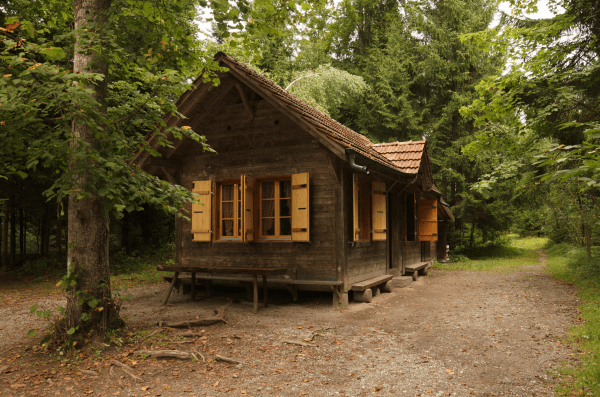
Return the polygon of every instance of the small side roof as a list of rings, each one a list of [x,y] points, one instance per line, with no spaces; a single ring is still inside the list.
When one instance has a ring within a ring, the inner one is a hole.
[[[421,166],[421,162],[423,158],[423,154],[426,150],[426,140],[419,141],[391,142],[390,143],[372,144],[373,149],[387,158],[395,167],[404,172],[414,174],[418,172]]]

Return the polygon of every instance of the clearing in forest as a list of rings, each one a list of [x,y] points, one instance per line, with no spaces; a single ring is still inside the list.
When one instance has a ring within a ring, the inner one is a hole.
[[[131,300],[124,304],[130,328],[102,342],[92,338],[82,350],[43,355],[25,336],[28,329],[41,325],[28,314],[31,302],[22,300],[1,308],[0,340],[1,396],[212,396],[231,395],[254,396],[397,396],[527,396],[554,395],[553,372],[578,358],[563,339],[568,329],[576,323],[578,299],[572,286],[561,283],[549,275],[533,247],[524,247],[501,259],[483,259],[498,261],[489,271],[435,269],[429,277],[422,277],[408,287],[375,297],[372,303],[354,303],[342,310],[331,308],[331,294],[304,292],[295,303],[286,291],[275,291],[270,295],[271,304],[254,315],[242,289],[218,289],[212,299],[200,292],[195,303],[180,294],[173,294],[169,306],[159,304],[168,284],[129,288]],[[189,329],[166,328],[142,341],[151,332],[157,330],[156,321],[178,322],[211,316],[214,310],[226,305],[226,322]],[[139,350],[176,350],[194,354],[199,359],[154,358],[133,353]],[[235,363],[221,362],[216,356],[231,358]],[[114,365],[115,361],[128,365],[129,369]],[[498,262],[510,261],[509,270]],[[196,333],[193,337],[180,336],[189,332]]]

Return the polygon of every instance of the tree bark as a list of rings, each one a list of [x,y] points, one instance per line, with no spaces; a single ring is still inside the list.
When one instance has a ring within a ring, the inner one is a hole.
[[[24,241],[25,237],[24,232],[24,211],[23,207],[19,207],[19,222],[20,226],[19,239],[19,247],[20,257],[23,262],[24,259]]]
[[[8,270],[8,231],[9,209],[9,204],[7,199],[4,203],[3,231],[2,236],[3,239],[2,244],[2,265],[4,270]]]
[[[48,258],[49,254],[50,239],[51,225],[51,214],[49,210],[48,205],[46,205],[46,210],[44,226],[44,238],[42,242],[43,246],[43,256]]]
[[[10,249],[10,258],[9,262],[11,267],[14,266],[16,257],[16,223],[15,196],[13,195],[10,200],[10,217],[11,227],[10,236],[11,240]]]
[[[101,324],[104,329],[111,324],[113,320],[118,320],[117,314],[110,304],[112,300],[110,284],[108,241],[109,231],[108,215],[102,198],[92,192],[88,197],[76,201],[76,195],[69,196],[68,213],[68,255],[67,259],[68,271],[77,271],[80,277],[76,289],[88,291],[96,298],[102,300],[99,306],[105,307],[98,320],[98,314],[84,304],[79,306],[76,301],[70,305],[67,318],[68,326]],[[86,26],[89,19],[101,24],[106,16],[104,12],[110,5],[110,0],[74,0],[74,23],[76,31]],[[74,73],[91,72],[107,75],[108,65],[93,51],[84,52],[80,33],[76,38],[74,60]],[[97,148],[97,142],[90,128],[80,119],[75,119],[72,126],[73,140],[71,146],[77,151],[79,144],[88,144],[92,148]],[[99,104],[100,110],[105,112],[106,78],[101,83],[87,87],[95,91],[91,94]],[[87,174],[83,171],[74,177],[77,188],[83,189],[87,184]],[[71,159],[70,168],[82,166],[75,161],[85,161],[85,168],[95,167],[95,163],[84,158],[80,160]],[[90,322],[83,324],[79,319],[84,311],[93,315]],[[93,27],[99,34],[95,39],[101,39],[101,26]]]
[[[59,259],[62,255],[62,220],[60,217],[57,219],[56,228],[56,244],[57,252]]]

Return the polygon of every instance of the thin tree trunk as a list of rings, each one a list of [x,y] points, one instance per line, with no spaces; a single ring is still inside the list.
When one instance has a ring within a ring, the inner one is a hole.
[[[36,252],[38,252],[41,256],[40,238],[40,234],[42,230],[42,219],[41,216],[38,220],[38,227],[36,237]]]
[[[108,302],[112,301],[110,285],[108,241],[109,231],[108,215],[102,198],[92,193],[84,199],[76,200],[76,195],[69,196],[68,213],[68,251],[67,264],[69,271],[77,271],[80,276],[77,287],[78,290],[87,290],[96,298],[101,300],[100,306],[104,307],[100,324],[104,327],[111,325],[112,320],[119,320],[115,311]],[[74,0],[74,24],[76,30],[81,29],[87,24],[87,18],[94,19],[98,23],[103,22],[104,12],[110,5],[110,0]],[[92,72],[107,75],[107,64],[93,52],[86,51],[81,45],[80,36],[76,37],[73,73]],[[74,119],[72,127],[73,140],[71,145],[74,150],[79,150],[79,142],[86,144],[93,148],[97,147],[97,143],[92,132],[82,120]],[[86,306],[75,303],[69,307],[67,318],[68,326],[85,325],[80,322],[81,313],[87,312],[92,315],[91,323],[99,323],[96,313]],[[87,176],[84,170],[96,166],[91,160],[72,158],[69,168],[82,170],[76,177],[75,183],[79,187],[87,186]],[[102,81],[88,87],[94,91],[91,95],[98,101],[101,110],[105,111],[106,85],[106,77]],[[101,36],[101,27],[96,26],[96,28]],[[76,163],[82,160],[85,164]]]
[[[3,230],[2,237],[3,238],[2,245],[2,265],[4,270],[8,270],[8,233],[9,211],[9,204],[7,199],[4,204]]]
[[[474,242],[474,236],[475,226],[475,222],[473,221],[472,223],[470,235],[470,246],[472,249]]]
[[[50,247],[51,225],[52,224],[51,219],[51,211],[48,210],[46,216],[45,232],[44,234],[45,238],[44,243],[44,257],[48,257],[49,255]]]
[[[14,266],[16,257],[16,221],[15,198],[13,195],[10,200],[10,215],[11,227],[10,236],[11,240],[10,249],[10,258],[9,262],[11,267]]]
[[[23,207],[20,207],[19,210],[19,241],[19,249],[20,255],[22,262],[24,259],[24,212]]]
[[[60,217],[57,219],[56,228],[56,244],[57,252],[59,259],[62,255],[62,228],[61,230],[62,224],[62,220]]]

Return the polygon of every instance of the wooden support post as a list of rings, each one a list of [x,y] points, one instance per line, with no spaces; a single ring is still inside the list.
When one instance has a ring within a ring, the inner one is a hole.
[[[267,307],[268,305],[268,292],[267,277],[266,275],[262,275],[263,285],[263,294],[264,304],[263,302],[264,307]]]
[[[191,301],[195,301],[196,289],[195,291],[196,279],[196,274],[195,272],[191,272]]]
[[[297,301],[297,286],[293,284],[286,284],[286,288],[289,290],[292,295],[293,300],[294,302]]]
[[[178,278],[179,272],[175,272],[172,280],[167,293],[162,303],[162,305],[166,305],[170,296],[171,293],[176,283]]]
[[[254,305],[253,306],[254,314],[257,314],[258,310],[258,288],[257,275],[252,275],[253,279],[253,290],[254,288],[253,301]]]
[[[334,292],[333,295],[333,306],[336,307],[344,307],[348,306],[348,292],[344,293],[342,290],[344,286],[332,286]]]

